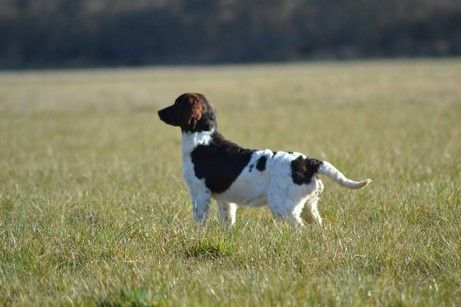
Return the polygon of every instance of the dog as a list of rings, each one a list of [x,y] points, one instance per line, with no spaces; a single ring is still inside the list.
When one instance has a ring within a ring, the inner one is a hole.
[[[303,226],[303,219],[314,221],[321,226],[322,220],[318,210],[319,195],[323,190],[323,185],[319,175],[325,175],[340,185],[350,189],[359,189],[369,184],[372,180],[356,181],[347,178],[329,162],[310,158],[301,153],[265,150],[256,150],[243,148],[227,140],[218,132],[215,111],[203,94],[187,93],[179,96],[172,105],[158,111],[159,118],[166,124],[182,128],[182,149],[183,175],[191,196],[194,219],[199,224],[206,223],[212,197],[216,200],[219,208],[218,213],[219,219],[231,225],[235,224],[237,204],[255,207],[267,205],[274,216],[291,221],[296,225]]]

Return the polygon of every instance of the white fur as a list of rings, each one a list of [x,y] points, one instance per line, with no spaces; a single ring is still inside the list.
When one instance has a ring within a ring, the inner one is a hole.
[[[191,153],[197,145],[208,145],[211,140],[212,131],[182,134],[183,175],[188,186],[192,201],[194,217],[197,223],[206,222],[212,197],[218,201],[220,219],[230,224],[235,224],[236,203],[246,206],[261,206],[267,204],[274,215],[292,221],[298,225],[303,225],[301,214],[306,203],[309,213],[314,221],[321,225],[322,221],[317,208],[318,197],[323,188],[323,184],[315,175],[309,184],[298,185],[293,183],[290,162],[300,156],[306,157],[299,153],[278,152],[274,157],[271,150],[260,150],[253,153],[249,162],[229,188],[222,193],[214,194],[206,187],[204,179],[200,179],[195,176],[194,167],[191,158]],[[264,171],[257,170],[256,165],[259,158],[264,155],[268,157]],[[254,165],[251,172],[250,165]]]
[[[191,158],[191,153],[194,149],[196,147],[200,145],[208,145],[211,140],[211,135],[214,131],[202,131],[204,132],[187,133],[182,133],[182,149],[183,171],[183,176],[188,186],[191,197],[194,216],[197,223],[205,222],[208,216],[209,208],[211,201],[211,191],[206,187],[204,179],[200,179],[195,176],[194,167]]]
[[[329,177],[340,185],[344,187],[346,187],[350,189],[358,189],[363,187],[367,185],[372,181],[369,179],[363,181],[359,181],[359,182],[351,180],[345,177],[340,171],[336,169],[333,165],[326,161],[323,161],[323,163],[319,168],[318,172]]]

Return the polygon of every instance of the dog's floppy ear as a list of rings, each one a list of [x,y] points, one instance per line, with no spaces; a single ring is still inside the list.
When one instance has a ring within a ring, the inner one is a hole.
[[[206,109],[206,105],[207,103],[206,99],[203,95],[199,94],[182,94],[177,100],[180,106],[179,112],[179,116],[181,120],[181,127],[188,129],[195,129],[198,122],[202,117]]]

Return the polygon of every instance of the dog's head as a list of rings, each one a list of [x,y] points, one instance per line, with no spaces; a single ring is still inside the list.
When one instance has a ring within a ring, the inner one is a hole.
[[[216,127],[216,122],[214,110],[202,94],[194,93],[187,93],[181,95],[176,99],[174,104],[159,111],[158,114],[161,120],[167,124],[180,127],[184,131],[190,132],[203,131],[208,131]]]

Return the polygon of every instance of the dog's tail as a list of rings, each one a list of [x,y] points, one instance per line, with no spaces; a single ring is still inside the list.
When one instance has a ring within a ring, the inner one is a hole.
[[[324,162],[319,166],[318,171],[319,174],[325,175],[330,178],[337,183],[342,186],[351,189],[359,189],[364,187],[368,185],[372,181],[371,179],[367,179],[362,181],[356,181],[346,178],[340,171],[336,169],[333,165],[326,161],[322,161]]]

